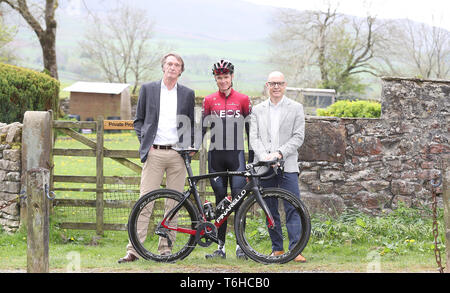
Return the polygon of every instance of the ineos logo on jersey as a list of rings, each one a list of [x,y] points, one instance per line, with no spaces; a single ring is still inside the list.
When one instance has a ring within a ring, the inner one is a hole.
[[[228,110],[220,110],[218,111],[214,110],[213,109],[212,114],[218,116],[216,117],[225,118],[236,118],[241,117],[241,110],[234,110],[230,109]]]

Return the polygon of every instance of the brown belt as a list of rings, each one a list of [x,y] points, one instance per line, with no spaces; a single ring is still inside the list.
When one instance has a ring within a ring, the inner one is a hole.
[[[154,143],[153,148],[156,149],[164,150],[168,150],[172,149],[172,146],[170,145],[155,145]]]

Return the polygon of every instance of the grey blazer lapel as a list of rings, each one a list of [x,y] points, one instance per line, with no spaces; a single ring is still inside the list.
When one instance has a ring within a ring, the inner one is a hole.
[[[182,112],[183,107],[182,106],[183,104],[186,100],[184,96],[184,91],[182,86],[179,85],[181,84],[177,84],[177,115],[180,115]]]
[[[264,124],[262,127],[262,129],[264,129],[264,127],[268,138],[270,137],[271,121],[269,106],[269,103],[267,99],[262,105],[262,115],[263,119],[261,119]]]
[[[283,103],[281,109],[279,125],[279,129],[280,131],[283,125],[286,119],[287,118],[290,107],[290,100],[286,97],[284,97]]]
[[[162,81],[158,82],[160,83],[155,83],[153,91],[153,102],[155,103],[157,118],[156,122],[157,121],[159,120],[160,109],[160,105],[161,87],[161,83]]]

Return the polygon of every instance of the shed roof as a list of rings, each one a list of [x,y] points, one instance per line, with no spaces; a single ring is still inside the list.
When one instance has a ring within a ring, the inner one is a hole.
[[[127,88],[131,85],[127,84],[117,83],[110,83],[90,82],[76,82],[70,86],[63,89],[63,91],[74,92],[94,93],[111,94],[119,94],[123,92]]]
[[[296,91],[303,92],[310,92],[323,93],[332,94],[336,94],[336,91],[333,89],[327,89],[309,88],[302,88],[286,87],[286,90]]]

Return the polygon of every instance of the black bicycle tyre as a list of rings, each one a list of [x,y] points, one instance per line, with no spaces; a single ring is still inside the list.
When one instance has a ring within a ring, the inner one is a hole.
[[[173,262],[177,260],[181,260],[188,256],[196,246],[195,235],[190,235],[187,242],[182,249],[174,254],[164,255],[157,255],[147,250],[140,242],[136,230],[138,218],[142,209],[147,206],[151,202],[163,198],[169,198],[179,202],[183,200],[183,195],[177,191],[169,189],[159,189],[148,193],[141,197],[134,205],[130,214],[128,224],[128,231],[129,239],[135,250],[142,258],[159,262]],[[183,204],[183,206],[188,212],[192,223],[190,228],[195,229],[196,224],[198,217],[198,212],[197,210],[190,200],[186,200]]]
[[[296,209],[300,216],[302,227],[302,231],[300,239],[292,249],[283,255],[275,257],[268,255],[261,254],[252,248],[245,236],[245,227],[247,211],[255,204],[259,206],[256,202],[255,195],[252,195],[243,202],[237,213],[235,223],[235,234],[237,238],[237,241],[244,253],[253,260],[265,264],[280,263],[286,263],[292,260],[300,254],[306,246],[309,240],[311,231],[311,224],[309,212],[303,202],[294,196],[293,194],[286,190],[278,188],[264,188],[262,194],[262,198],[270,196],[282,199],[287,201]]]

